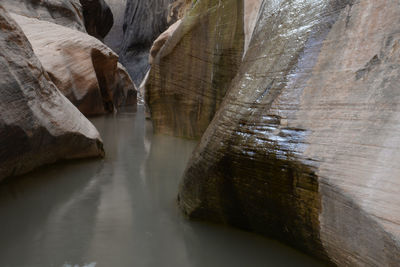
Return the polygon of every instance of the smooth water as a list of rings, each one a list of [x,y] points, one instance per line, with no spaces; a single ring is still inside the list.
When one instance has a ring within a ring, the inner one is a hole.
[[[23,177],[14,178],[0,186],[0,267],[14,266],[41,267],[51,266],[70,267],[132,267],[195,266],[202,267],[291,266],[318,266],[320,263],[280,243],[249,233],[226,227],[187,221],[176,208],[176,198],[179,181],[187,161],[195,145],[193,141],[184,140],[165,136],[153,136],[150,123],[145,119],[140,107],[138,113],[126,112],[117,116],[98,117],[92,120],[101,133],[105,144],[106,158],[102,160],[86,160],[53,165],[43,168]]]

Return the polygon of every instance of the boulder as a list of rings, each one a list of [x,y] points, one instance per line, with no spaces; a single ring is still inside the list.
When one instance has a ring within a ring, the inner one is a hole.
[[[203,136],[186,169],[179,193],[179,206],[189,217],[226,223],[278,238],[339,266],[398,266],[400,257],[400,172],[397,162],[400,157],[400,65],[400,7],[397,0],[367,0],[353,1],[321,0],[289,1],[263,1],[253,37],[243,63],[219,111]]]
[[[113,14],[110,8],[104,0],[79,0],[82,6],[83,12],[84,22],[86,30],[89,34],[101,40],[108,34],[112,27],[114,22]]]
[[[82,7],[79,0],[48,0],[44,1],[32,0],[2,0],[1,3],[6,10],[13,13],[29,17],[47,21],[68,27],[84,32],[85,32],[85,26],[83,20],[83,12]]]
[[[86,34],[72,29],[48,22],[12,14],[14,18],[19,24],[31,43],[35,52],[51,79],[61,92],[85,115],[90,116],[113,112],[116,106],[127,101],[121,99],[121,90],[134,91],[129,94],[136,94],[134,87],[122,66],[118,64],[118,56],[109,48],[97,39]]]
[[[62,95],[51,81],[35,55],[29,42],[15,22],[0,5],[0,107],[0,180],[10,176],[23,174],[39,166],[60,160],[78,158],[103,156],[104,154],[101,138],[93,125]]]
[[[168,8],[170,3],[174,2],[174,0],[127,0],[123,29],[124,29],[124,35],[119,55],[120,57],[120,61],[128,70],[128,71],[136,85],[139,86],[150,67],[148,61],[149,55],[149,51],[155,39],[168,28],[169,24],[167,21],[168,15]],[[169,23],[175,22],[174,20]]]
[[[150,109],[154,132],[190,138],[200,138],[211,121],[221,102],[240,64],[242,58],[244,38],[243,25],[243,1],[231,0],[203,0],[194,5],[184,18],[169,40],[165,43],[153,61],[152,66],[146,86],[145,99]]]

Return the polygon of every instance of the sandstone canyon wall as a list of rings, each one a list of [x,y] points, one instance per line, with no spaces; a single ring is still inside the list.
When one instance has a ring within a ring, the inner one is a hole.
[[[242,56],[244,39],[243,20],[243,2],[239,0],[228,0],[222,1],[212,0],[198,1],[183,19],[179,26],[174,29],[171,38],[168,31],[165,36],[167,40],[159,39],[152,50],[154,52],[152,66],[147,82],[145,92],[145,98],[151,112],[151,116],[155,132],[190,138],[199,138],[208,126],[220,104],[240,64]]]
[[[124,35],[120,49],[120,61],[128,70],[128,71],[136,85],[139,86],[143,79],[149,69],[148,56],[149,58],[149,51],[154,40],[163,32],[168,28],[169,24],[167,20],[169,14],[168,9],[169,5],[175,0],[127,0],[123,30],[124,28]],[[173,23],[174,21],[169,22]]]
[[[111,29],[104,39],[105,44],[111,48],[115,53],[119,54],[120,52],[121,47],[124,34],[123,31],[124,18],[126,6],[126,0],[106,0],[106,2],[111,9],[112,13],[113,13],[114,21],[113,25]]]
[[[63,159],[104,156],[101,138],[93,125],[62,95],[51,81],[49,77],[34,54],[31,45],[19,27],[3,8],[0,4],[0,106],[0,180],[9,176],[23,174],[41,165],[50,163]]]
[[[400,157],[400,92],[399,88],[400,76],[400,7],[397,0],[338,0],[305,1],[286,0],[270,1],[265,0],[262,4],[254,33],[244,60],[217,114],[203,136],[185,172],[178,199],[180,207],[189,217],[227,223],[278,238],[340,266],[398,266],[400,255],[400,172],[397,161]],[[187,70],[192,59],[182,60],[182,53],[169,55],[171,61],[180,59],[173,69]],[[188,96],[175,95],[169,99],[167,92],[159,95],[170,101]],[[153,106],[153,88],[151,83],[149,102]],[[160,76],[159,84],[166,84],[166,76]],[[205,98],[205,92],[199,96]]]

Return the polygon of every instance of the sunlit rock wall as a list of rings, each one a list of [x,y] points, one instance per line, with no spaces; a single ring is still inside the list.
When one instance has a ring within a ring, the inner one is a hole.
[[[104,152],[99,134],[95,128],[58,90],[51,81],[34,54],[31,46],[21,30],[0,4],[0,130],[0,181],[6,177],[25,173],[39,166],[63,159],[104,156]]]
[[[180,207],[189,217],[227,223],[279,238],[321,258],[342,266],[397,266],[400,258],[400,170],[396,161],[400,158],[400,65],[400,6],[398,0],[339,0],[302,1],[288,0],[269,1],[264,0],[254,34],[243,63],[218,113],[202,138],[186,170],[179,194]]]
[[[136,85],[139,86],[143,79],[149,69],[148,57],[150,49],[154,40],[163,32],[168,28],[169,24],[175,21],[167,21],[169,13],[169,5],[175,0],[125,0],[127,1],[123,27],[124,31],[124,35],[120,50],[120,61],[128,70],[128,71]]]
[[[243,2],[239,0],[203,0],[197,2],[185,17],[181,23],[153,60],[152,66],[146,86],[145,95],[146,102],[150,108],[153,125],[155,132],[191,138],[199,138],[208,126],[220,104],[241,62],[244,41],[243,24]]]

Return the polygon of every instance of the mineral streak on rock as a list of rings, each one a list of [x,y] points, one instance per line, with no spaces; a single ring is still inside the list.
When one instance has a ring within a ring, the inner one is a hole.
[[[178,199],[181,208],[189,217],[223,222],[276,237],[335,264],[345,266],[397,266],[400,258],[400,184],[397,160],[400,156],[400,92],[398,88],[400,80],[400,6],[397,0],[371,0],[349,1],[345,0],[303,1],[278,0],[274,1],[263,1],[255,30],[243,63],[220,109],[202,138],[185,172]]]
[[[104,0],[80,0],[81,5],[82,5],[85,27],[88,33],[93,36],[101,40],[106,36],[111,29],[114,23],[113,14],[110,8]]]
[[[132,82],[125,69],[118,62],[118,57],[114,52],[101,42],[95,38],[81,32],[48,22],[12,14],[14,18],[22,28],[32,45],[35,53],[38,57],[51,79],[61,92],[84,114],[88,116],[103,114],[109,112],[113,112],[115,107],[127,102],[123,97],[128,97],[128,90],[130,95],[136,95],[136,90]]]
[[[47,21],[75,29],[85,32],[85,26],[83,20],[82,7],[79,0],[48,0],[44,1],[32,0],[1,0],[1,5],[8,11],[17,14],[29,17]]]
[[[149,58],[149,51],[155,39],[168,28],[169,24],[167,21],[168,15],[168,8],[170,3],[174,2],[174,0],[127,0],[123,30],[124,28],[124,37],[120,49],[120,61],[128,70],[128,71],[136,85],[139,86],[143,79],[149,69],[148,56]],[[174,21],[169,22],[173,23]]]
[[[145,99],[150,108],[154,131],[160,133],[191,138],[200,138],[212,119],[220,104],[240,64],[242,56],[244,39],[243,26],[243,2],[238,0],[204,0],[198,2],[190,10],[172,36],[165,44],[153,61],[152,66],[146,86]]]
[[[41,165],[50,163],[63,159],[104,156],[101,138],[93,125],[62,95],[51,81],[36,57],[29,42],[19,27],[3,8],[0,3],[0,78],[0,142],[0,181],[6,177],[25,173]]]

